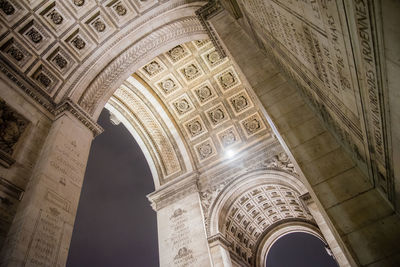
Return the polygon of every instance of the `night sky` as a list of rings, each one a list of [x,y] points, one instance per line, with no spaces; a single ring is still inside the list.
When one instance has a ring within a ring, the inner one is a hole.
[[[319,239],[312,235],[300,232],[296,233],[292,233],[284,236],[277,240],[271,248],[267,258],[267,267],[338,267],[337,263],[332,257],[328,255],[324,247],[324,243]]]
[[[126,128],[121,123],[117,126],[110,123],[108,111],[103,110],[98,122],[104,129],[103,133],[94,139],[92,144],[76,219],[67,263],[67,267],[110,267],[122,267],[127,266],[148,267],[159,266],[156,215],[145,196],[155,190],[150,170],[143,154],[140,148]],[[294,233],[283,237],[274,244],[268,257],[268,267],[337,267],[335,261],[326,253],[323,243],[316,237],[302,233]]]
[[[98,122],[104,129],[103,133],[95,138],[92,144],[79,205],[67,263],[67,267],[138,266],[149,267],[159,266],[156,215],[145,195],[155,190],[150,170],[143,154],[140,148],[126,128],[121,124],[115,126],[110,123],[108,110],[103,110]]]

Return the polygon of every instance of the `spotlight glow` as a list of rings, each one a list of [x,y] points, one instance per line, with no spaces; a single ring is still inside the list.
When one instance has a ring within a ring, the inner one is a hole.
[[[226,151],[225,154],[227,158],[233,158],[235,155],[235,151],[231,149],[230,149]]]

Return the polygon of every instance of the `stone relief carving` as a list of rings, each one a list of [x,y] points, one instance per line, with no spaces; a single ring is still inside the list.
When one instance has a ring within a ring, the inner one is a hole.
[[[206,160],[207,159],[216,154],[216,150],[215,147],[210,138],[208,139],[202,143],[201,143],[195,147],[199,160],[200,161]]]
[[[222,233],[230,244],[229,250],[247,263],[252,264],[259,240],[262,235],[267,229],[272,227],[282,220],[298,219],[312,222],[313,218],[309,212],[302,204],[299,198],[299,194],[294,190],[286,186],[269,184],[259,186],[248,191],[237,197],[230,206],[223,221],[223,226]]]
[[[198,66],[196,64],[192,63],[180,70],[183,75],[187,81],[190,81],[200,76],[202,73]]]
[[[85,4],[85,0],[73,0],[74,4],[79,7],[83,6]]]
[[[239,113],[243,111],[249,107],[251,105],[247,95],[243,92],[237,95],[236,95],[229,100],[233,108],[236,113]]]
[[[148,64],[143,67],[143,69],[147,74],[147,75],[151,77],[154,76],[159,73],[163,71],[164,69],[159,62],[155,61],[152,61]]]
[[[97,20],[93,23],[94,28],[99,32],[104,32],[104,31],[106,28],[106,26],[104,22],[99,19]]]
[[[172,103],[178,115],[183,115],[187,113],[192,110],[194,109],[193,105],[189,99],[189,97],[185,94],[184,96],[177,100]]]
[[[14,7],[9,1],[5,0],[1,0],[0,3],[0,9],[7,15],[11,15],[15,13],[15,9]]]
[[[81,50],[85,48],[86,44],[84,40],[83,40],[79,35],[74,38],[73,38],[71,42],[74,46],[75,47],[79,50]]]
[[[54,23],[54,24],[58,25],[62,23],[64,19],[62,15],[55,9],[53,9],[49,14],[50,18]]]
[[[126,7],[121,3],[118,3],[118,4],[114,6],[114,8],[116,12],[119,16],[123,16],[126,15],[127,11]]]
[[[188,50],[182,45],[178,45],[170,50],[166,53],[169,59],[174,63],[175,63],[184,58],[189,54]]]
[[[198,116],[191,120],[185,124],[185,126],[191,138],[194,138],[206,132],[207,132],[206,128],[200,116]]]
[[[242,121],[242,126],[243,126],[245,130],[247,135],[249,136],[253,135],[263,129],[263,123],[261,120],[261,119],[258,114],[255,114],[246,119]]]
[[[103,95],[104,91],[110,89],[114,80],[118,78],[120,74],[121,67],[124,68],[133,64],[141,57],[145,54],[150,52],[158,47],[160,43],[166,42],[169,40],[175,39],[181,36],[185,36],[191,32],[202,32],[203,30],[201,25],[195,17],[188,17],[178,22],[172,23],[164,27],[164,31],[154,31],[145,38],[129,49],[113,62],[101,73],[97,76],[95,81],[92,82],[79,101],[80,105],[90,113],[93,112],[97,104],[97,100]]]
[[[35,43],[38,43],[42,41],[43,37],[40,33],[40,32],[36,30],[36,29],[32,27],[29,31],[27,31],[26,35],[30,37],[29,38]]]
[[[211,99],[213,99],[215,95],[214,94],[212,88],[211,90],[211,85],[207,84],[205,84],[193,90],[195,93],[200,103],[204,103]]]
[[[239,80],[233,69],[229,69],[231,70],[227,70],[222,73],[218,75],[217,74],[216,80],[217,78],[218,83],[223,90],[227,90],[239,84]]]
[[[28,124],[28,120],[23,117],[5,103],[5,101],[0,98],[0,151],[3,153],[0,153],[0,162],[7,167],[11,165],[15,161],[11,158],[14,152],[15,147],[21,136],[24,132]]]
[[[26,66],[27,62],[31,60],[32,58],[32,54],[27,51],[22,45],[13,38],[12,38],[6,42],[1,46],[0,50],[18,66],[22,68]]]
[[[227,147],[238,142],[238,138],[239,138],[236,132],[236,130],[234,130],[234,127],[232,127],[219,134],[218,136],[223,147]]]
[[[215,107],[208,111],[207,112],[208,117],[212,125],[217,125],[229,119],[228,115],[223,105],[224,104],[220,104],[216,107]]]
[[[169,94],[174,91],[178,88],[178,86],[176,82],[170,78],[168,78],[158,83],[158,85],[162,90],[165,94]]]

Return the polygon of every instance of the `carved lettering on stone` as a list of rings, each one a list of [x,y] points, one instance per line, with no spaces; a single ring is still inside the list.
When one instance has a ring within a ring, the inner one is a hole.
[[[190,237],[190,229],[188,224],[188,220],[187,211],[178,207],[169,218],[170,222],[170,227],[171,233],[168,239],[172,250],[176,253],[173,260],[175,266],[189,266],[197,261],[196,260],[193,255],[193,251],[189,248],[192,241]]]
[[[28,250],[25,263],[26,265],[35,266],[40,266],[49,267],[56,266],[56,262],[60,251],[59,252],[64,224],[64,223],[60,215],[60,211],[55,207],[50,207],[48,211],[40,210],[39,215],[35,224],[36,226],[32,238],[29,243],[30,244]]]

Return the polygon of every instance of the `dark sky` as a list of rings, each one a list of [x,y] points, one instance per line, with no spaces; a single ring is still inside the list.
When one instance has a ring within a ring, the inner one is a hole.
[[[151,208],[145,195],[155,190],[150,170],[140,148],[126,128],[121,124],[117,126],[110,124],[108,111],[103,110],[98,122],[104,129],[103,133],[94,139],[92,144],[75,224],[67,263],[67,267],[107,267],[111,266],[116,267],[133,266],[148,267],[159,266],[157,233],[156,214]],[[268,257],[268,267],[337,267],[335,261],[326,253],[323,243],[316,237],[302,233],[294,233],[283,237],[274,244]]]
[[[71,267],[134,266],[147,267],[158,266],[158,248],[156,214],[152,209],[145,195],[155,190],[150,170],[142,152],[132,136],[122,124],[115,126],[110,123],[108,111],[103,110],[98,122],[104,129],[103,133],[95,138],[92,144],[78,210],[72,238],[67,266]]]
[[[267,258],[267,267],[338,267],[335,260],[330,256],[327,253],[324,247],[324,244],[321,240],[314,236],[309,234],[299,232],[286,235],[277,240],[271,248]]]

